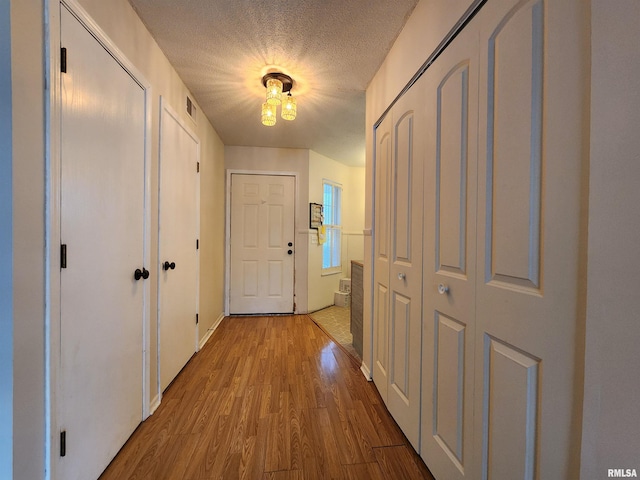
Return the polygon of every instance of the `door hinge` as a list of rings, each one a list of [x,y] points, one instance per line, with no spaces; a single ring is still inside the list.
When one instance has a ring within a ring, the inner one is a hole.
[[[65,244],[61,244],[60,255],[60,268],[67,268],[67,245]]]
[[[196,313],[196,325],[200,324],[199,323],[199,315],[200,314]]]
[[[63,73],[67,73],[67,51],[66,47],[61,47],[60,66],[62,74]]]
[[[65,432],[64,430],[60,432],[60,457],[65,457],[66,455],[66,430]]]
[[[197,162],[197,173],[201,172],[200,171],[200,162]]]
[[[197,239],[196,242],[196,248],[198,251],[199,247],[199,239]]]

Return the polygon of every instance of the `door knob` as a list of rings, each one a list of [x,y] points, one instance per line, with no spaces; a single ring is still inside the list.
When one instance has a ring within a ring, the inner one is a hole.
[[[441,282],[438,286],[438,293],[442,295],[444,294],[448,294],[449,290],[449,286],[442,283]]]
[[[143,274],[142,270],[138,269],[136,269],[134,273],[134,276],[135,280],[140,280],[141,277],[142,279]]]
[[[288,242],[288,246],[291,247],[293,246],[293,243],[292,242]]]
[[[142,273],[142,278],[147,280],[150,274],[148,270],[146,270],[143,266]]]
[[[293,251],[290,249],[286,252],[290,255],[292,255]]]
[[[406,274],[401,272],[399,273],[398,274],[398,279],[401,280],[405,280],[406,278]]]
[[[164,270],[175,269],[175,262],[171,262],[165,261],[163,264],[163,268]]]

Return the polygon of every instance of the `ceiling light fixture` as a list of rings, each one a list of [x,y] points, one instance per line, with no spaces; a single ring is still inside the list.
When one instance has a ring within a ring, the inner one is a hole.
[[[266,89],[266,101],[262,105],[262,114],[261,118],[263,125],[272,126],[276,124],[276,107],[282,104],[281,113],[282,118],[286,120],[294,120],[297,112],[297,102],[290,92],[293,86],[293,81],[291,77],[285,74],[278,72],[274,72],[263,75],[262,82]]]

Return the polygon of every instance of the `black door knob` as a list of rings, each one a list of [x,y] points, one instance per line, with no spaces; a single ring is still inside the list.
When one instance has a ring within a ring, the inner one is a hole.
[[[287,253],[290,255],[292,255],[293,252],[290,248]]]
[[[163,268],[164,270],[175,269],[175,262],[173,262],[165,261],[163,264]]]
[[[148,279],[150,274],[148,270],[146,270],[143,266],[142,273],[142,278],[144,279]]]
[[[143,273],[142,270],[138,269],[136,269],[134,273],[134,276],[135,280],[138,280],[143,277]]]
[[[290,241],[288,244],[289,247],[292,247],[293,245],[292,241],[291,243]]]

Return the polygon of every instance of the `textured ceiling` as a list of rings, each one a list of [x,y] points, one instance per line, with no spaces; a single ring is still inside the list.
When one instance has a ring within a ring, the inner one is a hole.
[[[364,166],[365,148],[365,89],[380,65],[418,0],[129,0],[198,102],[225,145],[308,148],[348,165]],[[276,69],[294,78],[293,94],[298,100],[298,116],[292,123],[279,118],[275,127],[264,127],[260,121],[260,109],[265,92],[260,79],[269,69]]]

